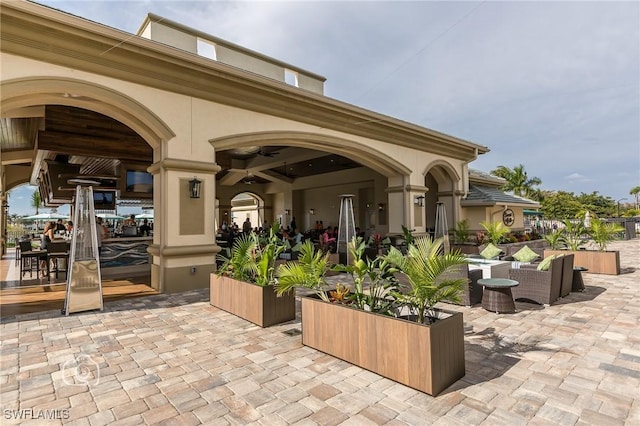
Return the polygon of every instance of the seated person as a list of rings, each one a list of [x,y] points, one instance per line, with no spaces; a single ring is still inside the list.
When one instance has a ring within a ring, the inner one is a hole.
[[[135,215],[131,214],[129,218],[124,220],[123,225],[123,226],[127,226],[129,227],[133,226],[133,227],[137,226],[136,220],[135,219]]]

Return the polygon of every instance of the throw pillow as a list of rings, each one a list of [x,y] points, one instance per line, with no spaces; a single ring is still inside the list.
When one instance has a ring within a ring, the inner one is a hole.
[[[541,261],[537,268],[537,270],[544,271],[548,271],[550,267],[552,260],[556,259],[556,258],[561,256],[557,255],[550,255],[550,256],[546,258]]]
[[[513,258],[514,258],[518,261],[528,263],[532,262],[539,257],[539,255],[527,246],[524,246],[524,247],[514,254],[513,253]]]
[[[493,259],[498,257],[502,252],[503,251],[492,243],[490,243],[485,248],[480,254],[483,258],[488,259]]]

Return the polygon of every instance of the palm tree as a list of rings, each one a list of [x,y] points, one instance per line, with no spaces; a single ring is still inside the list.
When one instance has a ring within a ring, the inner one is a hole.
[[[500,166],[491,172],[493,175],[504,178],[506,181],[502,189],[506,191],[511,191],[516,195],[523,197],[531,197],[537,194],[537,189],[532,187],[543,184],[542,183],[541,179],[537,177],[533,177],[529,178],[522,164],[521,164],[511,169],[505,166]]]
[[[39,208],[42,207],[42,204],[39,191],[35,190],[32,195],[31,202],[31,206],[35,208],[35,215],[39,214]]]
[[[630,195],[633,195],[635,198],[635,209],[639,209],[640,208],[639,203],[640,190],[640,186],[634,186],[630,191]]]

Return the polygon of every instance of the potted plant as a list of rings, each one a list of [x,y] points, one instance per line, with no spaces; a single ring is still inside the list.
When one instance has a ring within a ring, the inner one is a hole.
[[[505,241],[506,236],[510,233],[510,229],[501,222],[485,222],[487,221],[479,223],[485,230],[487,240],[495,245],[497,245]]]
[[[559,250],[552,244],[550,250],[544,250],[544,258],[552,255],[572,253],[575,255],[574,260],[574,265],[587,268],[590,273],[598,273],[614,275],[620,274],[620,260],[618,251],[606,251],[607,245],[615,239],[617,234],[624,230],[619,225],[612,223],[605,223],[598,219],[591,219],[590,228],[585,228],[579,223],[567,228],[565,222],[565,229],[559,231],[551,235],[559,235],[557,238],[564,243],[566,250]],[[579,239],[575,236],[577,232],[587,233],[599,250],[586,250],[580,245],[572,244],[571,241]]]
[[[471,234],[469,224],[467,219],[457,222],[453,232],[455,242],[451,249],[459,250],[465,254],[472,254],[477,255],[479,251],[478,252],[477,244],[470,242]]]
[[[298,285],[313,290],[316,295],[301,298],[302,320],[302,343],[401,383],[435,396],[465,375],[464,350],[464,334],[462,313],[445,311],[434,308],[437,302],[445,299],[458,300],[461,287],[467,281],[447,276],[455,266],[465,263],[464,256],[459,253],[443,254],[443,239],[433,241],[428,236],[416,238],[408,247],[406,258],[397,248],[391,248],[388,255],[374,260],[361,259],[363,241],[353,240],[350,247],[354,260],[352,264],[336,267],[351,275],[354,285],[348,293],[342,285],[339,300],[326,291],[326,283],[322,277],[327,268],[322,256],[311,246],[306,249],[307,255],[301,256],[297,266],[288,264],[278,268],[277,293],[288,292]],[[402,292],[393,277],[394,272],[406,277],[407,284],[406,293]]]
[[[276,221],[270,229],[268,237],[261,241],[257,235],[253,233],[239,237],[234,243],[227,257],[218,256],[223,263],[218,272],[210,275],[210,303],[215,306],[260,326],[265,327],[295,319],[295,294],[276,295],[274,287],[275,279],[275,264],[280,254],[290,247],[278,236],[279,225]]]

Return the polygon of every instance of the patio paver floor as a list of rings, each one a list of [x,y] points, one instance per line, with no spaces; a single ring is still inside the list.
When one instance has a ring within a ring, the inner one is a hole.
[[[501,315],[485,311],[478,305],[471,308],[449,305],[445,307],[465,313],[466,376],[436,398],[432,397],[302,345],[300,334],[284,332],[301,328],[300,319],[264,330],[208,304],[208,289],[105,303],[105,310],[62,317],[58,310],[3,318],[0,324],[0,405],[4,424],[205,424],[324,425],[411,424],[475,424],[622,425],[640,424],[640,239],[613,243],[609,248],[621,251],[623,274],[616,276],[584,274],[586,292],[573,293],[550,307],[516,302],[517,313]],[[32,420],[37,416],[55,415],[60,419]],[[77,364],[87,369],[78,375]]]

